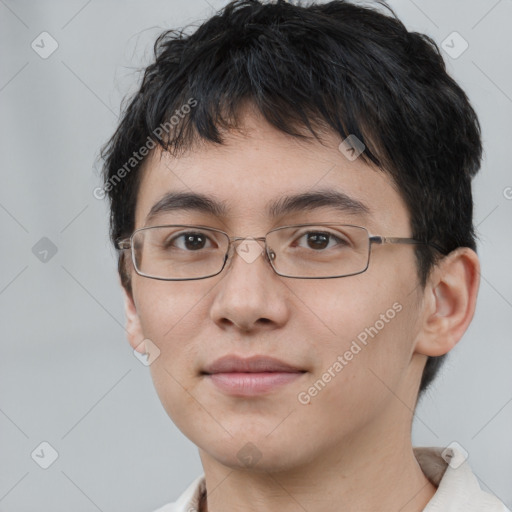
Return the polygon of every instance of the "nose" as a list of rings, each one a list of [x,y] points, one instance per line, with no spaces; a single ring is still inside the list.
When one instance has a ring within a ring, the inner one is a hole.
[[[232,328],[247,332],[262,329],[271,329],[283,325],[289,317],[289,302],[286,297],[287,288],[283,283],[281,277],[274,272],[267,258],[264,248],[264,242],[260,239],[236,237],[231,245],[228,260],[222,274],[222,278],[214,289],[216,293],[209,313],[213,321],[223,329]]]

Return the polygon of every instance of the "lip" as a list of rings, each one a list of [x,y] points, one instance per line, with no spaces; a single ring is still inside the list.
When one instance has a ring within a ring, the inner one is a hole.
[[[211,374],[224,373],[233,373],[237,372],[242,373],[284,372],[289,373],[294,373],[304,371],[292,365],[284,362],[278,359],[267,356],[253,356],[248,358],[244,358],[233,355],[228,355],[218,359],[203,369],[203,373]]]
[[[282,361],[268,356],[253,356],[249,358],[242,358],[231,354],[218,359],[204,368],[202,374],[219,389],[228,394],[236,396],[253,396],[269,392],[301,377],[306,371]]]

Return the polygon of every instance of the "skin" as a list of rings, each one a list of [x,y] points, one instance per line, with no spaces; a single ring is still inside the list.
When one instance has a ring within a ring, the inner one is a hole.
[[[262,256],[249,264],[235,253],[221,275],[197,281],[169,282],[140,277],[129,264],[133,294],[124,293],[130,345],[143,353],[141,341],[148,338],[162,351],[150,367],[155,387],[166,412],[185,435],[198,446],[205,473],[208,499],[201,509],[213,512],[248,511],[421,511],[437,490],[422,473],[411,448],[411,425],[422,371],[428,355],[441,355],[452,349],[463,335],[473,317],[479,284],[479,260],[469,248],[460,248],[448,255],[432,273],[424,290],[419,286],[413,245],[386,245],[373,247],[368,270],[361,274],[337,279],[311,280],[289,279],[276,275]],[[340,138],[326,132],[323,143],[299,141],[276,130],[250,109],[244,113],[244,133],[226,132],[226,145],[203,145],[178,158],[154,152],[145,164],[136,210],[136,228],[143,227],[148,210],[168,191],[198,191],[229,203],[229,216],[218,218],[196,212],[175,212],[163,215],[157,224],[176,223],[202,224],[221,229],[233,236],[262,236],[273,227],[304,222],[340,221],[365,226],[374,235],[411,237],[410,216],[388,174],[366,166],[360,158],[350,162],[338,149]],[[306,371],[301,378],[264,395],[246,398],[227,396],[200,374],[205,365],[226,354],[274,356]],[[366,218],[344,216],[329,207],[272,220],[264,214],[267,202],[287,194],[314,190],[322,187],[341,191],[371,206],[372,214]],[[365,328],[371,326],[397,301],[404,308],[305,406],[296,397],[318,380]],[[248,466],[236,455],[249,441],[260,458],[254,466]]]

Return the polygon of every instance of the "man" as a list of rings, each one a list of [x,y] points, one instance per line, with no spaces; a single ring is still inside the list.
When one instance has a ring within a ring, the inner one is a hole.
[[[200,510],[214,512],[247,511],[505,511],[498,499],[481,490],[459,447],[412,448],[411,425],[418,397],[432,381],[445,355],[457,344],[473,318],[479,283],[479,268],[472,217],[471,179],[479,169],[482,149],[479,122],[465,94],[447,74],[436,44],[426,36],[409,32],[395,17],[341,1],[307,6],[246,0],[233,2],[189,35],[172,31],[162,34],[155,46],[155,61],[146,69],[142,85],[127,108],[116,132],[105,148],[105,189],[111,202],[111,237],[119,251],[119,270],[124,291],[130,345],[148,357],[155,387],[167,414],[198,447],[204,471],[175,503],[162,507],[160,512]]]

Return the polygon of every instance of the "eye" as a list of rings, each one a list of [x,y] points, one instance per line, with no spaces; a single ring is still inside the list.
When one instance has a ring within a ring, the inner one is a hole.
[[[318,251],[320,251],[327,248],[331,248],[336,245],[347,246],[351,244],[346,240],[337,236],[332,233],[328,232],[311,231],[306,233],[305,233],[299,237],[298,241],[304,240],[308,248]],[[304,247],[298,243],[299,246]]]
[[[198,232],[187,232],[174,236],[165,242],[165,248],[170,248],[177,247],[177,248],[189,251],[197,251],[205,248],[205,246],[209,243],[211,248],[211,240],[206,234]]]

